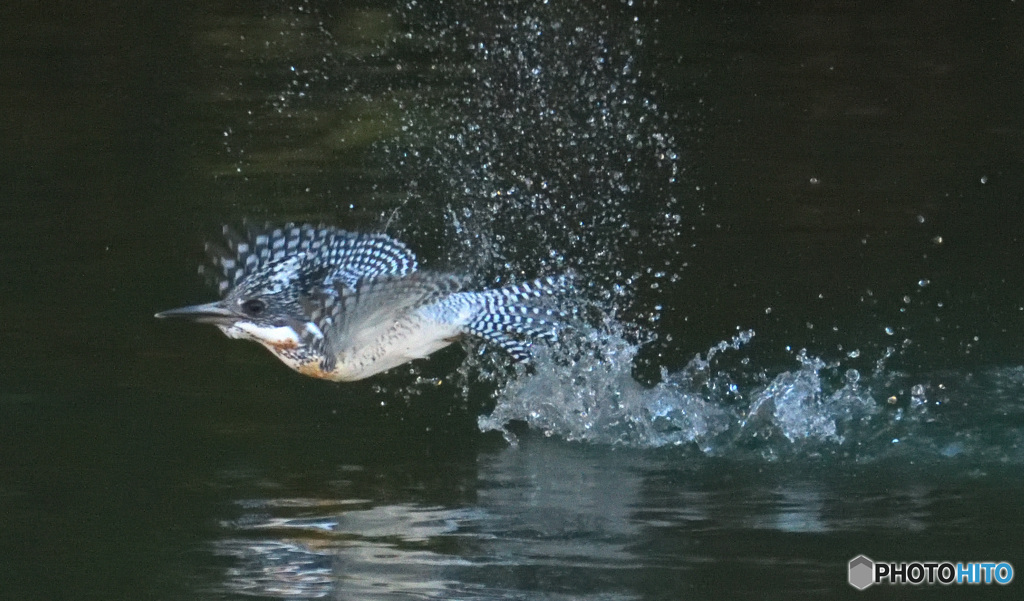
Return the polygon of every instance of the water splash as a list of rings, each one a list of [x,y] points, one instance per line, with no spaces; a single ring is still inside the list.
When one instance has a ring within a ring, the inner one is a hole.
[[[706,442],[729,427],[726,412],[686,388],[683,382],[693,377],[667,379],[651,388],[645,388],[632,376],[634,360],[639,347],[626,341],[613,323],[604,329],[589,331],[583,344],[574,345],[574,351],[584,347],[590,351],[568,353],[571,357],[561,360],[548,353],[538,357],[535,370],[508,382],[498,395],[498,403],[491,415],[480,417],[479,424],[482,430],[500,430],[511,436],[504,427],[509,421],[522,421],[549,436],[557,435],[565,439],[637,446],[659,446]],[[707,369],[707,362],[719,348],[709,351],[707,361],[697,356],[686,371],[694,373]],[[754,335],[750,332],[737,337],[732,343],[737,347]]]
[[[860,372],[854,369],[847,370],[841,385],[829,394],[827,384],[822,382],[821,372],[829,366],[819,358],[809,357],[803,349],[796,357],[800,365],[799,369],[778,374],[764,389],[757,392],[741,423],[741,429],[754,437],[768,438],[779,434],[792,444],[807,440],[839,443],[845,442],[841,430],[855,420],[868,419],[877,412],[878,408],[869,391],[862,389]]]
[[[829,362],[802,349],[792,354],[793,367],[777,373],[755,367],[754,331],[745,331],[694,356],[684,369],[671,373],[663,368],[660,383],[643,387],[633,376],[634,359],[640,346],[607,329],[589,332],[583,354],[576,344],[539,356],[535,369],[525,370],[500,389],[493,412],[477,420],[482,431],[501,430],[510,442],[516,442],[509,425],[519,421],[548,436],[574,441],[642,448],[683,447],[711,456],[752,457],[770,461],[828,455],[867,462],[891,459],[901,462],[960,461],[1016,465],[1024,463],[1024,367],[993,368],[966,376],[960,371],[909,374],[889,367],[889,361],[899,356],[897,347],[889,347],[863,371],[850,366],[862,357],[846,357]]]
[[[580,346],[540,355],[534,369],[523,370],[500,389],[493,412],[478,419],[482,431],[501,431],[512,444],[517,442],[509,427],[518,421],[545,435],[573,441],[641,448],[685,447],[705,455],[737,457],[752,456],[766,461],[837,454],[858,461],[901,460],[963,460],[1018,464],[1024,461],[1024,411],[1018,401],[1024,393],[1022,367],[993,369],[965,380],[958,372],[908,376],[886,366],[895,349],[890,348],[866,374],[848,366],[848,358],[829,363],[802,350],[793,354],[794,368],[773,375],[762,369],[754,379],[749,355],[754,332],[746,331],[695,356],[684,369],[672,374],[663,369],[660,383],[644,387],[631,375],[638,346],[609,331],[594,330],[585,339],[589,351],[580,354]],[[1003,427],[990,427],[997,417]]]
[[[831,391],[821,372],[833,367],[803,351],[795,355],[800,367],[777,375],[764,385],[744,390],[737,382],[743,376],[714,368],[716,356],[727,351],[739,351],[753,339],[754,331],[745,331],[710,348],[704,356],[697,354],[681,372],[670,373],[663,369],[661,382],[645,388],[632,376],[633,362],[639,347],[608,331],[591,331],[587,341],[599,350],[562,362],[548,354],[539,359],[535,370],[511,381],[500,391],[495,411],[478,419],[482,430],[501,430],[513,441],[506,428],[510,422],[520,421],[548,435],[573,440],[639,447],[655,447],[692,445],[707,454],[724,454],[754,446],[771,456],[801,443],[844,443],[843,431],[859,420],[870,420],[879,410],[856,370],[847,370],[843,384]]]
[[[642,274],[637,257],[653,246],[668,248],[680,235],[680,202],[672,186],[681,175],[679,156],[639,59],[645,38],[635,9],[624,3],[607,5],[595,14],[565,2],[504,2],[500,11],[485,11],[464,3],[408,3],[401,20],[417,24],[411,37],[418,51],[405,60],[432,73],[410,97],[397,98],[396,113],[402,115],[402,135],[380,146],[383,165],[407,183],[407,198],[385,218],[406,237],[422,240],[421,249],[444,241],[443,262],[474,270],[484,281],[572,269],[587,276],[591,288],[622,310]],[[655,200],[649,206],[636,200],[645,196]],[[437,51],[423,57],[423,47]]]

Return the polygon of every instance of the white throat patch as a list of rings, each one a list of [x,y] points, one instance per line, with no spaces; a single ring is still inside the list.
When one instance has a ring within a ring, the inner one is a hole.
[[[294,348],[300,345],[300,337],[291,326],[261,326],[249,321],[237,321],[229,325],[218,325],[225,335],[234,339],[247,339],[256,341],[269,346],[285,348]]]

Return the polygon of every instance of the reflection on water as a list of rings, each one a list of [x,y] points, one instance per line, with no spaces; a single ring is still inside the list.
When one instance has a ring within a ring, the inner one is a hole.
[[[222,522],[223,537],[214,544],[214,554],[233,558],[223,585],[230,592],[291,598],[322,597],[364,599],[435,598],[499,599],[503,598],[584,599],[632,599],[634,593],[610,594],[622,585],[600,586],[621,579],[613,575],[640,567],[641,560],[631,547],[643,527],[632,520],[632,511],[639,501],[643,475],[636,458],[607,456],[611,463],[596,460],[579,448],[541,443],[536,454],[509,448],[480,456],[475,480],[460,484],[474,490],[475,504],[453,507],[430,506],[413,503],[390,504],[363,499],[266,498],[237,500],[238,516]]]
[[[656,590],[709,592],[726,599],[731,590],[744,590],[740,580],[720,580],[723,565],[739,578],[759,573],[767,562],[786,562],[801,555],[801,569],[776,582],[778,593],[834,589],[843,582],[842,567],[848,558],[941,528],[951,534],[972,528],[967,522],[947,519],[978,502],[972,475],[957,475],[955,493],[927,484],[927,473],[899,481],[888,476],[886,468],[836,471],[823,463],[782,465],[766,473],[755,463],[725,463],[680,469],[686,455],[655,457],[644,451],[595,451],[583,446],[528,436],[518,446],[479,454],[476,474],[459,483],[475,500],[447,505],[387,501],[401,491],[378,488],[373,499],[345,496],[359,491],[342,479],[320,489],[324,496],[243,498],[233,502],[210,552],[230,560],[213,592],[284,598],[390,599],[621,599],[660,598]],[[802,553],[841,533],[847,541],[810,559]],[[722,547],[735,549],[735,556],[722,556]],[[271,473],[252,477],[264,483]]]

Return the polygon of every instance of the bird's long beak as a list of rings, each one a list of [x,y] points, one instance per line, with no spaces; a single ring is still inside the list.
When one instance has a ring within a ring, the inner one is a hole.
[[[219,301],[205,304],[188,306],[169,310],[154,314],[156,318],[182,318],[202,323],[212,323],[216,324],[236,321],[238,315],[222,305]]]

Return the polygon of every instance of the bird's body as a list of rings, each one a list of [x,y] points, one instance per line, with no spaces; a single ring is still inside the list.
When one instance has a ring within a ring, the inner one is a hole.
[[[544,305],[547,298],[566,289],[568,282],[564,275],[486,291],[463,291],[464,279],[456,275],[419,271],[415,256],[404,244],[385,235],[355,233],[333,228],[304,225],[251,231],[243,238],[225,229],[227,247],[208,247],[223,300],[164,312],[157,317],[184,317],[218,326],[228,337],[258,341],[289,367],[305,375],[337,381],[359,380],[431,354],[467,335],[479,337],[503,349],[518,361],[526,358],[532,338],[555,339],[560,325],[559,312]]]
[[[249,322],[239,326],[221,326],[222,331],[231,338],[255,340],[272,352],[287,366],[304,375],[338,381],[352,381],[365,378],[413,360],[424,358],[461,338],[462,332],[451,324],[432,320],[415,312],[395,320],[390,324],[362,332],[363,342],[340,350],[333,361],[325,361],[323,357],[303,351],[303,339],[289,326],[254,327]]]

